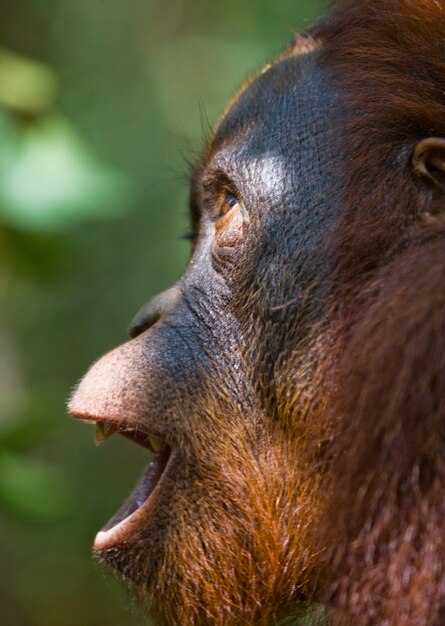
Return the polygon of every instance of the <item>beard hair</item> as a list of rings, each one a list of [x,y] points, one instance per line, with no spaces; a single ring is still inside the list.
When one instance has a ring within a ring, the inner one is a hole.
[[[291,614],[295,618],[314,609],[309,603],[313,590],[313,569],[317,556],[309,540],[311,520],[318,505],[316,480],[309,481],[296,447],[283,432],[268,436],[261,444],[250,445],[248,437],[229,437],[222,449],[213,449],[212,464],[203,462],[172,505],[173,516],[160,544],[153,550],[147,550],[147,542],[143,536],[130,548],[117,549],[106,555],[106,561],[119,569],[125,577],[136,582],[137,593],[145,607],[150,607],[156,623],[165,626],[268,626]]]

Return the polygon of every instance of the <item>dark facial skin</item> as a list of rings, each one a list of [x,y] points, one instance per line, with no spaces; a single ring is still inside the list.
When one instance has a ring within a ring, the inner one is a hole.
[[[122,522],[122,518],[136,507],[128,505],[117,519],[120,526],[100,533],[94,546],[98,556],[135,582],[160,619],[167,624],[267,624],[304,595],[295,577],[276,581],[270,554],[283,565],[289,557],[309,558],[295,534],[295,546],[281,545],[284,526],[293,524],[280,504],[285,482],[290,480],[286,464],[294,465],[295,450],[279,414],[287,392],[288,369],[295,369],[295,352],[310,344],[313,330],[322,318],[331,261],[325,239],[336,218],[339,177],[335,127],[332,121],[336,108],[335,94],[319,66],[315,46],[312,52],[279,60],[246,87],[224,117],[192,180],[191,203],[195,234],[193,255],[182,277],[173,288],[144,307],[133,322],[130,341],[99,360],[81,382],[69,406],[74,416],[130,431],[159,438],[165,443],[151,487],[138,486],[138,509]],[[287,485],[287,498],[295,498],[295,506],[304,506],[294,485]],[[267,473],[274,464],[284,470],[270,481]],[[266,537],[269,557],[262,556],[261,542]],[[265,502],[274,502],[269,514]]]

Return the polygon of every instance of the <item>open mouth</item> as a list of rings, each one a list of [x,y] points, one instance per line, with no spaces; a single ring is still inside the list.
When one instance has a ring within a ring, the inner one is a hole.
[[[152,503],[153,495],[157,488],[167,467],[171,454],[171,447],[160,438],[135,429],[125,424],[105,421],[81,420],[95,424],[95,445],[101,445],[115,433],[119,434],[145,448],[154,454],[154,458],[143,472],[139,480],[130,495],[113,516],[97,534],[94,543],[94,550],[106,550],[128,540],[137,530],[140,525],[140,517],[145,516]]]

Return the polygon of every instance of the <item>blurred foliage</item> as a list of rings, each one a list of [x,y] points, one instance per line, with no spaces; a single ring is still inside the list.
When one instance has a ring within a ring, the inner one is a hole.
[[[0,48],[0,102],[4,105],[26,114],[44,112],[51,105],[55,98],[57,87],[55,74],[44,65],[28,58],[8,50]]]
[[[212,125],[235,90],[251,72],[259,69],[320,11],[321,2],[313,0],[227,0],[223,2],[196,0],[16,0],[0,5],[0,343],[0,558],[7,566],[0,569],[0,624],[7,626],[140,626],[148,623],[111,578],[97,571],[89,556],[93,535],[127,494],[147,459],[144,451],[117,439],[96,451],[90,429],[68,419],[64,407],[69,391],[93,360],[126,337],[126,325],[143,301],[175,281],[188,259],[188,244],[179,238],[186,229],[187,175]]]
[[[4,222],[25,230],[39,230],[45,232],[70,226],[72,222],[90,216],[102,215],[109,220],[120,206],[119,214],[130,199],[122,173],[108,170],[94,159],[87,147],[67,121],[55,115],[21,127],[5,114],[0,120],[0,134],[2,138],[2,149],[0,155],[0,217]]]

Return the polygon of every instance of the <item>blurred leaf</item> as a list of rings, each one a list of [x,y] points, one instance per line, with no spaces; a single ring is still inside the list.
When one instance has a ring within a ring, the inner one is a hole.
[[[11,513],[34,521],[47,522],[58,520],[67,516],[70,510],[70,498],[66,482],[58,469],[25,458],[3,450],[0,454],[0,507],[4,508]]]
[[[130,195],[129,181],[119,172],[107,168],[101,165],[68,122],[61,117],[54,116],[20,128],[5,116],[0,120],[0,218],[17,227],[28,230],[52,231],[68,226],[74,222],[87,217],[110,217],[121,214],[124,208],[124,202]]]
[[[47,110],[54,101],[57,89],[56,75],[44,65],[0,47],[0,103],[18,111],[29,114],[36,114]]]

